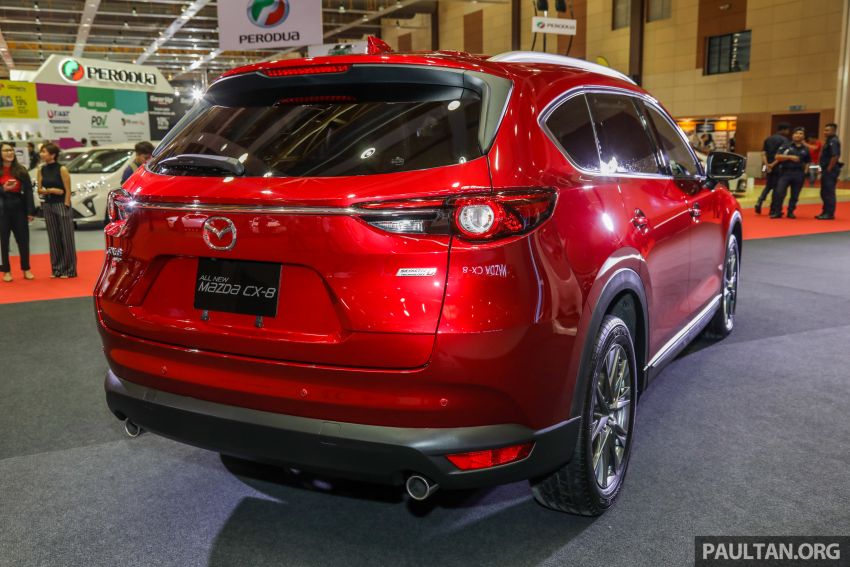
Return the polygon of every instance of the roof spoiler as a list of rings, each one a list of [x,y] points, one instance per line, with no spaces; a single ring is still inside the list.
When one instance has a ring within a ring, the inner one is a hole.
[[[510,51],[492,57],[487,60],[491,62],[514,63],[533,63],[552,64],[581,69],[586,71],[603,75],[619,79],[636,85],[635,81],[626,75],[609,67],[576,58],[546,53],[523,51]]]

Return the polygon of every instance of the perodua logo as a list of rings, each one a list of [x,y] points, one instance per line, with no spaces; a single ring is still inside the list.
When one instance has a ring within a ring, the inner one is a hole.
[[[204,241],[211,249],[221,251],[228,251],[233,249],[236,243],[237,237],[237,231],[235,226],[230,219],[223,217],[210,217],[204,223],[202,232]]]
[[[60,62],[59,69],[61,77],[65,80],[72,83],[76,83],[83,79],[85,75],[85,70],[82,64],[71,58],[66,58]]]
[[[274,27],[284,22],[287,18],[290,12],[290,8],[288,0],[251,0],[248,5],[247,13],[250,21],[255,25],[259,27],[269,28]]]

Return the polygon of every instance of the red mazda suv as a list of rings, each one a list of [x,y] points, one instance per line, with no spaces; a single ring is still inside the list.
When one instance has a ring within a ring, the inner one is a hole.
[[[108,406],[132,436],[144,430],[225,454],[332,476],[403,485],[412,499],[425,499],[438,488],[469,488],[529,479],[535,498],[548,508],[597,516],[612,505],[622,486],[632,446],[637,398],[657,372],[703,329],[724,337],[734,325],[741,242],[741,208],[717,182],[739,176],[745,161],[738,155],[714,152],[704,169],[675,123],[658,102],[621,73],[578,59],[518,51],[488,58],[453,52],[402,54],[380,50],[370,54],[273,61],[242,67],[222,75],[160,144],[151,160],[109,197],[106,260],[94,292],[97,319],[109,368],[105,386]]]

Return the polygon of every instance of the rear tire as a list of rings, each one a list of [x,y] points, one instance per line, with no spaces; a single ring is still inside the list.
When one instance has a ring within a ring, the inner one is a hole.
[[[740,249],[736,235],[731,234],[727,242],[726,252],[722,282],[720,306],[705,331],[705,337],[712,339],[723,339],[731,333],[735,324],[735,313],[737,304],[738,286],[740,267]]]
[[[591,359],[579,436],[569,463],[548,476],[530,481],[535,499],[544,506],[556,510],[584,516],[598,516],[612,506],[622,487],[629,460],[634,425],[637,377],[633,340],[625,323],[617,317],[608,314],[604,320],[596,338]]]

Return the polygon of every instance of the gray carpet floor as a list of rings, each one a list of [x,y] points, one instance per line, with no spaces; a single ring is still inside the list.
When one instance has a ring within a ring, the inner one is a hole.
[[[535,504],[525,482],[472,492],[440,493],[426,506],[410,506],[398,489],[298,475],[220,456],[148,434],[129,440],[106,408],[101,385],[105,368],[88,298],[0,306],[0,566],[390,565],[548,565],[667,566],[692,564],[694,535],[850,535],[850,420],[846,408],[850,389],[850,234],[835,234],[745,242],[738,325],[732,336],[718,344],[698,341],[664,371],[643,398],[639,407],[634,451],[624,492],[615,507],[599,519],[584,519],[552,512]]]

